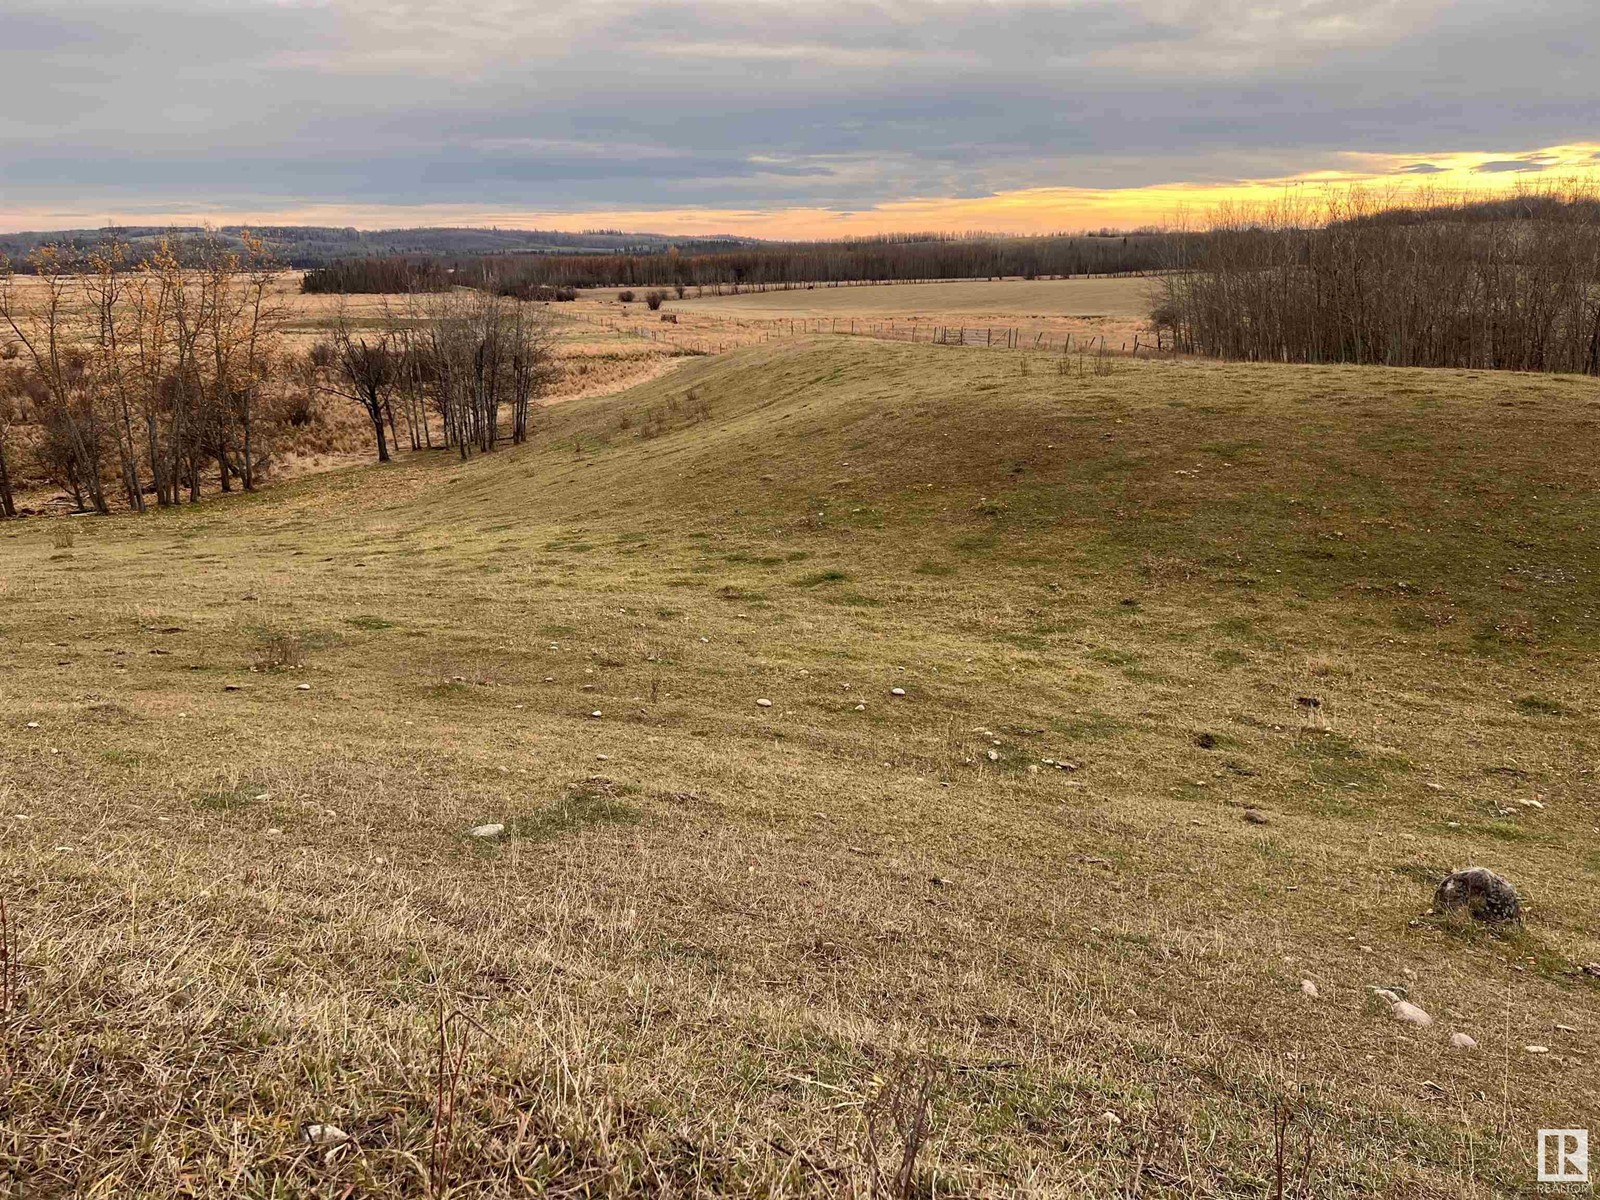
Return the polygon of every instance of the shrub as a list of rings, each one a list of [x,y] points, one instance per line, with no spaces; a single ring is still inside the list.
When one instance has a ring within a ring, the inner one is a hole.
[[[626,304],[635,301],[635,293],[631,290],[623,290],[618,293],[618,302]]]
[[[667,297],[666,293],[657,290],[653,290],[646,294],[645,300],[650,311],[658,311]]]

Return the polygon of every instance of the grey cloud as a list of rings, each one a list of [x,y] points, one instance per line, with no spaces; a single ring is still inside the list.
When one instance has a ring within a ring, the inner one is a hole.
[[[1600,7],[1587,0],[1546,0],[1508,24],[1500,0],[1110,0],[850,0],[814,0],[806,6],[729,0],[581,0],[537,9],[514,0],[168,0],[134,7],[108,0],[8,0],[0,51],[0,209],[13,205],[254,200],[441,202],[557,207],[808,204],[849,209],[916,195],[970,195],[1033,186],[1129,187],[1178,179],[1223,180],[1338,165],[1337,152],[1506,147],[1590,140],[1600,125],[1600,95],[1586,66],[1600,49]],[[1587,53],[1552,55],[1553,43]]]

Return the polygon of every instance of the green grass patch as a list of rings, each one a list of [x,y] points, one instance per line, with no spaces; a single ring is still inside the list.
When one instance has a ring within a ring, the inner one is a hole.
[[[196,808],[208,811],[225,812],[241,810],[249,807],[257,802],[256,797],[263,794],[265,789],[242,785],[231,790],[211,792],[195,797],[193,802]]]
[[[508,832],[514,836],[537,842],[547,842],[597,825],[637,823],[641,817],[640,810],[624,798],[636,790],[607,780],[593,779],[576,785],[556,804],[528,815],[514,818],[508,824]]]
[[[998,534],[993,532],[980,532],[971,534],[956,539],[950,544],[954,550],[961,553],[979,553],[993,550],[999,545],[1000,539]]]
[[[1542,696],[1528,695],[1518,698],[1514,704],[1518,712],[1526,716],[1563,716],[1570,715],[1570,710],[1558,702]]]

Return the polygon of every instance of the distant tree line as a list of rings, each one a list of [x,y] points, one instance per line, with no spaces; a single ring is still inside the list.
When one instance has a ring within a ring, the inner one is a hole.
[[[452,286],[452,272],[442,261],[393,257],[342,260],[307,272],[301,282],[301,292],[311,294],[416,294],[446,291]]]
[[[307,294],[367,294],[396,295],[438,293],[461,285],[525,301],[572,301],[578,297],[573,287],[534,282],[500,265],[499,260],[485,259],[451,263],[443,260],[394,257],[345,260],[310,270],[301,278],[301,291]]]
[[[1361,191],[1327,197],[1318,211],[1292,200],[1264,209],[1222,211],[1208,232],[1177,242],[1154,321],[1170,331],[1177,350],[1231,359],[1434,366],[1600,374],[1600,203],[1593,188],[1571,186],[1536,189],[1488,202],[1440,198],[1399,209]]]
[[[1157,233],[1112,236],[1008,237],[969,237],[926,235],[802,243],[766,243],[692,254],[676,248],[645,254],[510,256],[484,262],[481,268],[499,281],[513,281],[520,286],[754,288],[840,283],[1012,277],[1041,277],[1140,272],[1159,269],[1167,257],[1166,237]]]
[[[643,253],[519,254],[443,259],[346,259],[306,274],[304,287],[307,292],[382,293],[433,291],[456,283],[524,299],[571,300],[576,288],[642,287],[736,289],[918,280],[1061,276],[1142,272],[1158,269],[1170,255],[1165,234],[1140,233],[1127,235],[1036,237],[905,235],[815,243],[711,243],[694,250],[676,246]]]
[[[287,267],[307,269],[345,260],[376,257],[449,258],[511,254],[562,253],[598,254],[663,250],[673,245],[696,251],[750,244],[746,239],[722,238],[683,240],[657,234],[602,230],[573,233],[551,231],[454,228],[425,228],[366,231],[352,228],[308,226],[220,227],[117,226],[100,229],[63,230],[0,234],[0,254],[9,257],[18,273],[30,273],[29,257],[43,246],[53,247],[68,257],[86,255],[109,241],[126,246],[129,261],[137,264],[159,248],[185,261],[218,243],[242,253],[246,236],[264,248],[275,261]]]

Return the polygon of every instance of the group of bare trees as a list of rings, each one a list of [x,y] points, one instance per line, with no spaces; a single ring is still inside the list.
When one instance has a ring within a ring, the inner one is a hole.
[[[111,241],[80,260],[44,246],[30,258],[34,277],[22,282],[0,261],[0,341],[6,361],[0,381],[0,479],[5,515],[14,515],[4,434],[31,416],[35,457],[80,506],[105,514],[118,494],[130,509],[144,511],[149,494],[162,506],[199,497],[202,475],[214,466],[223,490],[254,488],[260,452],[260,401],[275,368],[277,313],[271,297],[272,264],[258,244],[247,241],[244,253],[211,242],[190,262],[182,264],[168,246],[133,267],[123,246]]]
[[[456,447],[462,456],[529,437],[532,405],[556,376],[548,325],[540,310],[512,299],[463,290],[403,298],[376,318],[354,318],[341,305],[328,339],[300,352],[287,345],[282,283],[263,244],[245,235],[242,248],[219,239],[158,248],[132,262],[126,246],[111,240],[84,256],[45,246],[30,256],[28,276],[14,275],[0,258],[0,518],[18,515],[14,491],[19,475],[56,483],[81,510],[108,513],[115,505],[137,511],[199,500],[203,488],[254,490],[290,428],[310,421],[319,395],[343,396],[359,405],[372,429],[380,461],[388,462],[403,421],[413,448]],[[20,455],[27,470],[12,469]]]
[[[1399,209],[1378,195],[1357,191],[1328,195],[1317,205],[1289,200],[1266,209],[1222,211],[1211,229],[1186,241],[1166,278],[1155,321],[1170,330],[1180,351],[1237,359],[1458,367],[1600,374],[1600,204],[1592,186],[1565,185],[1534,189],[1490,202],[1435,197]]]
[[[359,323],[342,310],[334,322],[333,338],[323,356],[329,365],[327,389],[360,404],[372,425],[379,461],[389,461],[389,439],[399,442],[397,411],[405,422],[413,449],[433,448],[436,421],[442,446],[455,448],[464,459],[475,450],[488,452],[505,440],[521,445],[529,435],[532,404],[555,381],[557,370],[548,320],[536,309],[511,298],[476,292],[456,292],[406,298],[375,322]]]

